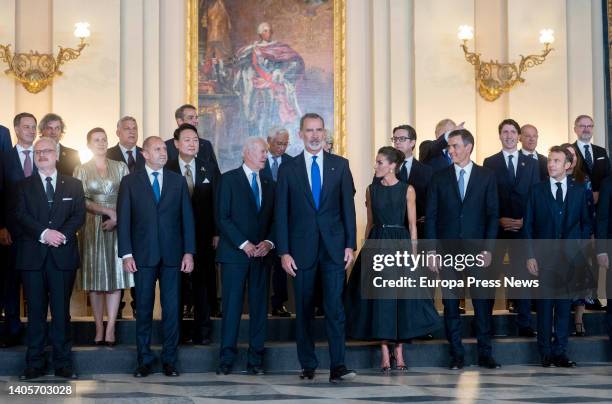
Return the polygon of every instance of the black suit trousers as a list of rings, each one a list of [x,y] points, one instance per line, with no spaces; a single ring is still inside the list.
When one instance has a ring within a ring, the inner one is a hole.
[[[21,330],[20,311],[20,302],[19,295],[21,283],[20,274],[15,268],[16,247],[14,245],[9,247],[0,246],[0,262],[4,263],[0,265],[0,311],[4,310],[5,316],[5,320],[0,331],[0,337],[15,337],[19,335]]]
[[[153,308],[154,306],[156,281],[159,280],[160,296],[162,311],[163,344],[161,358],[163,364],[176,365],[177,355],[177,348],[179,340],[179,310],[180,272],[177,267],[167,267],[160,263],[155,267],[140,267],[134,274],[136,297],[136,317],[138,365],[150,365],[154,362],[155,358],[150,348],[151,340]]]
[[[71,367],[71,347],[70,302],[76,271],[62,271],[57,268],[51,254],[47,255],[41,271],[22,271],[22,276],[25,294],[28,303],[27,343],[26,361],[28,367],[37,368],[45,368],[44,352],[46,336],[47,311],[50,306],[52,318],[49,333],[53,348],[53,364],[56,369],[64,367]]]

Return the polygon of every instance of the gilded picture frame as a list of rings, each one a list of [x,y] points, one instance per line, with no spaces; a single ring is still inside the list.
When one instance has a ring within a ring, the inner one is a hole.
[[[303,8],[305,4],[324,4],[326,13],[333,12],[333,43],[331,47],[333,51],[332,61],[333,65],[333,114],[333,122],[329,122],[329,116],[326,121],[326,128],[333,129],[334,153],[345,156],[347,144],[346,133],[346,30],[346,0],[281,0],[288,3],[293,2]],[[206,3],[209,8],[211,3],[217,0],[186,0],[186,6],[186,90],[186,102],[197,106],[201,117],[207,113],[211,113],[210,109],[201,104],[203,58],[200,34],[202,30],[200,25],[203,23],[201,5]],[[221,0],[231,5],[241,0]],[[209,139],[201,122],[200,128],[204,133],[200,135]],[[275,1],[273,0],[258,0],[262,3]],[[262,21],[253,19],[253,25]],[[234,27],[240,23],[244,24],[244,21],[237,21]],[[318,111],[303,110],[301,113]],[[295,143],[295,135],[293,135],[292,143]],[[241,46],[245,44],[236,44],[235,47]],[[306,66],[309,61],[305,60]]]

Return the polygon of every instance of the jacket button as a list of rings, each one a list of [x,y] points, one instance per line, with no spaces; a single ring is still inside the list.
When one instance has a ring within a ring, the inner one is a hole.
[[[49,221],[48,224],[52,224],[52,221]]]

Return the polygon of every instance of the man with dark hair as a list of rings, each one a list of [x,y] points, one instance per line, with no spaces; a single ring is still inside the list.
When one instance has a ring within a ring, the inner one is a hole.
[[[538,162],[539,175],[541,180],[545,179],[548,175],[547,162],[547,157],[539,153],[536,150],[538,142],[538,130],[533,124],[526,124],[521,127],[519,139],[521,143],[521,153],[533,159]]]
[[[65,132],[65,124],[61,116],[53,113],[49,113],[42,118],[38,127],[41,137],[48,137],[54,140],[58,146],[58,154],[57,169],[60,174],[72,176],[74,171],[74,168],[81,163],[79,156],[78,151],[74,149],[65,146],[60,143]]]
[[[183,304],[187,301],[192,301],[194,312],[194,318],[191,331],[186,330],[183,323],[182,331],[184,336],[183,340],[191,339],[194,344],[209,345],[211,341],[212,325],[210,318],[214,310],[217,310],[217,297],[215,257],[215,252],[218,242],[218,234],[214,217],[216,192],[220,175],[218,167],[209,161],[203,161],[195,157],[198,152],[199,142],[196,128],[191,124],[183,123],[174,131],[174,141],[179,154],[178,158],[167,163],[166,167],[170,170],[180,174],[185,178],[190,193],[195,222],[197,251],[194,262],[194,271],[190,274],[181,274],[181,299],[183,303],[179,305],[179,316],[183,316]]]
[[[175,119],[178,126],[186,123],[198,128],[198,112],[195,106],[188,104],[184,104],[175,111]],[[197,156],[199,160],[218,166],[217,160],[212,146],[211,142],[203,138],[199,137],[199,150]],[[168,161],[177,159],[179,153],[174,143],[174,139],[173,137],[165,141],[168,154]]]
[[[4,305],[5,319],[3,328],[0,332],[0,347],[4,348],[19,345],[21,330],[19,293],[20,295],[20,274],[15,270],[16,248],[14,243],[20,235],[23,230],[15,218],[16,197],[20,181],[37,173],[37,169],[34,163],[34,152],[33,143],[36,136],[36,118],[30,113],[24,112],[16,115],[13,121],[17,142],[13,148],[2,156],[3,173],[4,179],[2,209],[0,216],[0,242],[5,260],[5,268],[0,273],[1,278],[0,285],[0,302]]]
[[[576,363],[568,359],[567,352],[568,335],[570,316],[571,298],[574,294],[569,288],[573,267],[577,257],[581,250],[581,240],[589,240],[592,226],[587,207],[586,189],[581,185],[569,180],[566,173],[571,165],[571,153],[561,146],[553,146],[548,156],[548,170],[549,178],[533,186],[529,194],[525,217],[525,232],[527,240],[550,240],[545,247],[528,244],[527,253],[527,268],[531,275],[538,277],[540,295],[537,301],[538,344],[542,367],[575,367]],[[560,240],[575,240],[575,243],[564,242]]]
[[[474,143],[473,135],[466,129],[459,129],[451,132],[448,137],[448,150],[454,165],[433,174],[429,190],[425,226],[425,237],[430,240],[441,240],[444,248],[457,248],[457,240],[491,240],[497,237],[499,214],[498,198],[495,174],[489,169],[476,165],[471,159]],[[493,298],[472,296],[478,347],[478,365],[492,369],[501,367],[493,358],[491,342]],[[450,345],[451,359],[449,369],[456,370],[464,367],[464,349],[461,339],[462,330],[458,296],[451,291],[443,290],[444,318],[447,337]],[[484,268],[477,269],[484,272],[491,262],[491,245],[485,245],[480,253],[484,261]],[[447,277],[461,276],[452,268],[443,267],[440,276]],[[429,266],[432,271],[439,273],[439,263],[431,262]],[[452,240],[453,246],[445,245],[444,240]],[[459,253],[466,253],[460,249]]]
[[[499,204],[499,223],[498,238],[509,240],[520,239],[524,238],[523,218],[528,194],[531,186],[539,182],[539,173],[536,160],[526,156],[518,151],[517,147],[520,129],[519,124],[511,119],[504,119],[498,126],[499,139],[502,145],[502,150],[484,160],[483,165],[493,171],[496,175]],[[520,248],[513,248],[516,244],[511,243],[496,249],[493,259],[493,265],[499,270],[503,269],[504,258],[508,252],[510,263],[511,273],[516,275],[521,279],[525,278],[524,257]],[[517,317],[516,321],[519,329],[519,336],[531,337],[536,336],[531,326],[531,299],[524,298],[514,300]]]
[[[15,240],[17,245],[16,269],[20,271],[23,279],[28,311],[26,369],[21,376],[22,381],[44,376],[46,368],[44,349],[48,329],[53,347],[53,364],[56,376],[67,378],[76,378],[72,365],[71,352],[70,311],[70,300],[77,268],[80,264],[77,236],[77,232],[85,221],[86,210],[83,187],[80,181],[57,172],[56,165],[57,159],[56,142],[49,138],[41,138],[34,146],[34,158],[38,172],[21,181],[17,189],[15,217],[21,229]],[[52,316],[50,327],[46,325],[49,308]]]
[[[353,180],[347,160],[339,156],[323,152],[323,144],[325,135],[323,118],[319,114],[307,113],[300,119],[300,136],[304,144],[304,151],[280,167],[276,191],[275,220],[278,252],[284,270],[294,278],[296,309],[296,340],[299,360],[302,367],[301,378],[313,379],[318,363],[314,348],[313,321],[313,297],[316,273],[321,271],[326,326],[330,357],[330,382],[335,383],[355,377],[356,373],[345,366],[345,318],[342,300],[345,272],[353,262],[353,252],[356,248],[356,227]]]
[[[150,347],[153,309],[155,298],[156,283],[159,279],[160,296],[163,314],[162,319],[164,332],[161,358],[164,375],[171,377],[180,375],[177,368],[179,333],[179,304],[180,272],[189,273],[193,270],[193,256],[196,251],[195,231],[192,205],[187,183],[181,175],[164,168],[167,160],[166,148],[162,139],[153,135],[143,142],[143,155],[146,161],[144,168],[128,175],[122,179],[118,195],[117,218],[118,255],[123,258],[123,269],[134,274],[136,296],[137,366],[133,377],[145,377],[152,373],[155,357]]]

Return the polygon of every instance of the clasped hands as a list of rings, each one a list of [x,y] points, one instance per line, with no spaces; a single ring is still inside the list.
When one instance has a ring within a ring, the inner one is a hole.
[[[267,255],[269,251],[274,247],[269,241],[265,240],[255,245],[249,241],[248,241],[242,249],[249,258],[260,257]]]

